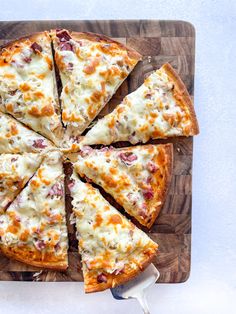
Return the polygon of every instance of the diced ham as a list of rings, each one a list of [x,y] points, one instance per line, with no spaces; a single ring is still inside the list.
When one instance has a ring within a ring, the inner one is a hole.
[[[73,47],[71,43],[67,42],[61,42],[60,45],[60,50],[63,51],[73,51]]]
[[[33,60],[29,57],[24,57],[23,60],[25,63],[29,63]]]
[[[75,180],[74,179],[70,179],[68,185],[69,190],[70,190],[74,187],[75,183]]]
[[[131,165],[136,159],[137,161],[137,157],[134,153],[130,152],[124,152],[126,153],[121,153],[119,154],[119,158],[127,165]]]
[[[150,161],[149,161],[147,165],[148,170],[152,173],[155,173],[156,172],[158,168],[156,164],[154,162]]]
[[[57,38],[59,38],[60,42],[63,42],[68,41],[72,38],[71,37],[67,31],[63,30],[57,30],[56,33]]]
[[[146,200],[149,200],[153,198],[154,197],[154,193],[152,188],[150,186],[150,188],[143,190],[143,195]]]
[[[100,151],[102,152],[111,151],[115,149],[113,148],[115,147],[111,146],[108,147],[105,146],[101,148]]]
[[[42,149],[47,147],[48,146],[44,143],[44,139],[37,139],[39,140],[34,140],[33,145],[32,146],[36,148],[41,148]]]
[[[34,42],[31,46],[31,49],[35,52],[33,53],[37,53],[42,52],[42,48],[38,43]]]
[[[43,240],[39,240],[34,243],[34,244],[37,249],[37,250],[42,251],[44,248],[45,250],[46,245],[44,241]]]
[[[98,275],[97,278],[97,282],[100,283],[106,283],[107,281],[107,276],[104,274],[102,273]]]
[[[59,251],[61,247],[59,241],[54,247],[55,251],[58,252]]]
[[[57,196],[61,196],[59,197],[63,196],[64,192],[64,190],[62,184],[59,182],[58,182],[54,184],[49,191],[47,196],[52,196],[50,197]]]

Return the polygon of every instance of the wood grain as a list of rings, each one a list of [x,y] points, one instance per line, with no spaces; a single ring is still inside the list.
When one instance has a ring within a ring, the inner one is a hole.
[[[144,55],[143,61],[139,63],[129,77],[122,85],[110,102],[98,116],[101,116],[111,111],[122,99],[126,95],[142,84],[144,78],[155,69],[160,67],[163,63],[168,62],[176,69],[185,83],[192,97],[193,96],[194,80],[194,66],[195,32],[193,26],[189,23],[181,21],[130,20],[120,21],[30,21],[0,22],[0,45],[8,41],[31,33],[53,28],[64,28],[77,31],[87,31],[105,34],[135,49]],[[174,164],[173,177],[167,198],[160,215],[149,232],[150,236],[159,243],[160,251],[154,262],[157,266],[161,274],[159,281],[164,283],[175,282],[182,282],[188,279],[190,268],[191,246],[191,210],[192,190],[191,186],[192,176],[192,147],[193,142],[192,138],[178,138],[168,140],[150,141],[154,143],[163,143],[172,142],[174,146]],[[74,226],[68,224],[70,249],[69,250],[69,267],[67,271],[61,272],[42,270],[25,265],[0,255],[0,280],[49,281],[83,281],[77,248]],[[70,196],[66,194],[67,204],[67,219],[70,213]],[[70,171],[69,166],[65,166],[66,174]],[[115,206],[114,200],[110,200]]]

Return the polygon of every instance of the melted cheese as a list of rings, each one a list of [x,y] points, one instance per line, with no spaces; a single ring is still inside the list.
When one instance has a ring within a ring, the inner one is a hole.
[[[138,265],[142,263],[144,255],[148,252],[152,254],[156,251],[157,245],[143,232],[137,228],[123,216],[103,198],[99,191],[88,184],[83,183],[78,177],[76,173],[73,173],[72,178],[73,185],[70,190],[71,190],[73,209],[76,219],[77,236],[79,243],[79,249],[82,257],[84,272],[91,270],[99,272],[113,273],[117,273],[123,269],[127,264],[130,268],[137,269]]]
[[[78,153],[77,161],[74,164],[74,168],[81,176],[85,176],[90,179],[95,183],[101,186],[107,193],[111,194],[116,201],[131,215],[135,217],[140,223],[145,224],[152,216],[152,214],[161,203],[157,198],[162,197],[164,183],[166,179],[166,162],[164,158],[160,158],[165,154],[165,149],[163,145],[149,145],[136,147],[120,149],[111,149],[106,151],[100,150],[94,150],[90,149],[87,155],[83,157]],[[125,161],[125,154],[131,155],[132,162]],[[156,168],[155,177],[150,169],[150,165]],[[147,190],[151,193],[148,198],[146,196]],[[155,203],[152,202],[155,197]]]
[[[55,87],[54,74],[52,64],[52,56],[50,39],[47,33],[43,33],[37,36],[37,43],[42,47],[42,52],[35,53],[31,47],[34,42],[27,39],[17,44],[14,44],[4,50],[0,56],[0,60],[7,62],[0,65],[0,96],[1,100],[0,111],[9,113],[28,126],[50,139],[58,145],[62,134],[62,128],[59,116],[57,112],[59,110],[57,96],[55,93]],[[14,49],[15,45],[18,47]]]
[[[89,131],[81,142],[81,146],[85,145],[104,144],[108,145],[114,142],[121,141],[128,141],[134,144],[141,142],[145,143],[152,138],[164,138],[173,136],[190,135],[189,130],[191,129],[192,123],[190,116],[190,109],[177,101],[173,92],[173,84],[165,71],[161,68],[150,75],[138,89],[125,97],[122,103],[116,107],[114,111],[98,121],[96,125]]]
[[[64,176],[61,158],[61,153],[55,151],[49,153],[45,158],[39,169],[29,182],[26,188],[22,191],[8,208],[4,214],[0,216],[0,235],[1,233],[0,245],[14,247],[26,247],[30,250],[36,251],[40,257],[41,261],[44,261],[44,257],[50,253],[58,260],[66,258],[68,245],[65,215],[64,184]]]
[[[0,112],[0,153],[12,153],[35,152],[39,152],[53,147],[52,143],[40,135],[32,131],[18,122],[14,119],[7,115]]]
[[[0,212],[4,210],[6,206],[10,203],[23,188],[30,178],[35,172],[39,166],[42,159],[42,157],[37,154],[26,154],[22,155],[10,154],[0,155]]]
[[[69,44],[73,47],[73,51],[67,50],[61,50],[56,36],[54,42],[56,61],[58,67],[60,71],[63,87],[61,96],[62,114],[63,123],[67,126],[67,135],[72,137],[80,135],[105,105],[123,81],[128,75],[138,61],[129,57],[127,51],[121,48],[116,44],[111,44],[101,41],[96,42],[85,39],[77,41],[70,39]]]

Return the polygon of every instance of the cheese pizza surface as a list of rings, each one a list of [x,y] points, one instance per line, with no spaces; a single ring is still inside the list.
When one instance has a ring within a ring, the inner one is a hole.
[[[29,129],[19,122],[10,116],[6,114],[0,112],[0,154],[9,153],[15,154],[27,152],[41,152],[45,150],[51,149],[55,146],[51,142],[42,136],[35,132]]]
[[[98,121],[96,125],[88,132],[82,141],[81,145],[103,144],[108,145],[114,142],[123,141],[128,141],[133,144],[140,142],[144,143],[151,139],[164,138],[178,136],[191,136],[199,133],[198,125],[191,99],[186,88],[175,71],[169,64],[165,64],[145,79],[144,83],[135,91],[125,97],[122,103],[115,108],[115,110]]]
[[[74,215],[77,231],[77,235],[79,243],[79,251],[82,257],[84,279],[85,285],[85,292],[92,292],[99,291],[119,285],[135,276],[149,264],[156,253],[158,245],[122,215],[103,198],[99,191],[87,183],[83,183],[74,171],[68,186],[73,200],[72,202]]]
[[[14,199],[24,187],[28,180],[33,176],[42,161],[42,157],[38,154],[26,153],[24,155],[10,154],[4,154],[0,155],[0,213],[2,213],[6,208]]]
[[[164,202],[170,180],[172,167],[172,144],[164,145],[148,145],[124,148],[119,149],[111,148],[104,148],[100,150],[93,149],[89,147],[84,147],[80,153],[76,154],[74,165],[74,169],[80,176],[90,180],[100,186],[115,199],[117,203],[121,205],[131,216],[133,216],[142,224],[149,227],[153,224]]]
[[[48,268],[63,269],[67,269],[67,250],[68,246],[66,222],[65,217],[64,182],[64,176],[62,164],[62,157],[60,152],[56,151],[47,154],[37,172],[31,179],[28,184],[10,205],[4,214],[0,215],[0,250],[8,256],[31,265]]]
[[[63,132],[60,116],[56,86],[55,81],[50,37],[47,31],[27,37],[18,40],[7,45],[1,49],[0,56],[0,110],[10,114],[20,121],[28,126],[35,131],[45,136],[56,144],[59,145],[62,138]]]
[[[135,51],[126,47],[121,44],[101,35],[90,33],[85,33],[69,32],[65,30],[52,31],[55,53],[55,60],[60,73],[63,88],[61,96],[62,116],[62,120],[67,129],[66,134],[70,139],[74,139],[83,132],[90,123],[98,114],[141,58],[141,56]]]

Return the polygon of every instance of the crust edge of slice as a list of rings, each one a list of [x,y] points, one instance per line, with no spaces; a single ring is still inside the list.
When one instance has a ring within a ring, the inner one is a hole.
[[[150,222],[145,225],[148,229],[150,229],[154,223],[158,216],[160,212],[164,205],[169,188],[172,177],[173,165],[173,144],[171,143],[167,143],[169,144],[165,144],[161,145],[163,146],[165,150],[165,154],[167,159],[166,171],[165,172],[166,178],[164,186],[161,193],[159,201],[161,202],[161,204],[157,206],[151,217],[151,218]],[[156,202],[156,200],[155,200],[152,202]]]
[[[68,261],[66,255],[64,260],[54,261],[53,262],[47,261],[36,261],[31,259],[30,256],[30,252],[25,251],[24,254],[22,250],[22,249],[15,247],[7,247],[1,244],[0,248],[0,252],[1,252],[9,258],[12,258],[20,262],[22,262],[28,265],[44,268],[50,269],[61,270],[66,270],[68,267]],[[38,252],[39,251],[35,250],[37,254]],[[31,250],[32,254],[34,254],[33,250],[32,252]]]
[[[186,136],[190,136],[197,135],[199,132],[199,127],[197,119],[192,100],[187,89],[185,85],[180,77],[174,69],[169,63],[165,63],[160,69],[164,71],[168,76],[174,84],[174,98],[178,101],[184,104],[189,109],[190,113],[191,120],[192,126],[190,130],[190,134]]]
[[[109,278],[108,279],[106,283],[97,283],[95,278],[91,279],[95,281],[95,283],[88,283],[86,284],[87,279],[85,277],[84,279],[85,289],[85,293],[99,292],[111,288],[113,288],[126,282],[129,281],[135,277],[144,270],[145,270],[155,257],[157,254],[158,245],[156,243],[155,249],[156,251],[143,260],[140,266],[134,270],[133,270],[128,273],[126,273],[118,275],[111,275],[113,274],[105,275]]]

